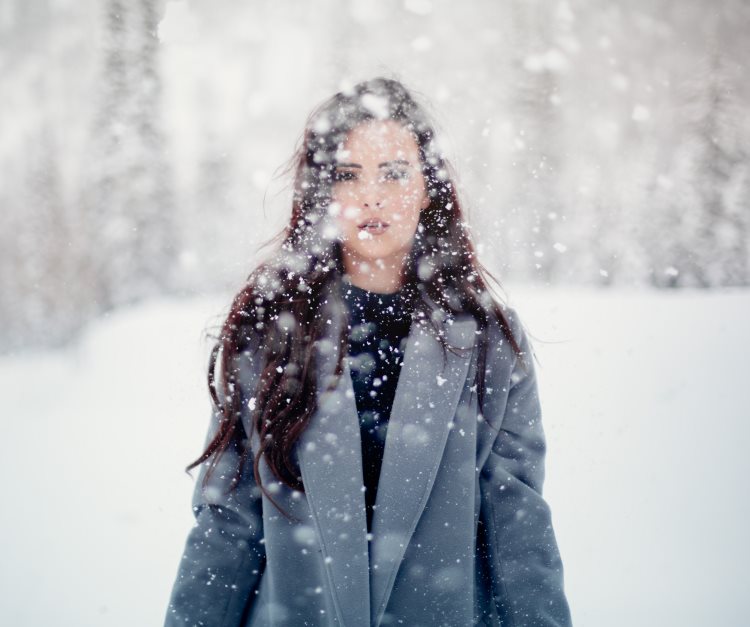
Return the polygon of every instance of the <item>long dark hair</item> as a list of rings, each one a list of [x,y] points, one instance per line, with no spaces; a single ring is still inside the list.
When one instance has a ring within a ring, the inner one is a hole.
[[[257,431],[259,446],[254,459],[254,478],[265,495],[287,517],[262,484],[258,466],[262,455],[275,478],[292,489],[305,492],[292,452],[318,406],[314,344],[325,335],[327,321],[317,314],[327,298],[336,297],[344,271],[341,243],[331,232],[328,212],[336,155],[352,128],[367,120],[394,119],[412,132],[418,147],[422,172],[431,202],[421,213],[413,244],[403,272],[403,288],[413,307],[412,321],[436,325],[427,296],[450,316],[469,312],[476,320],[479,333],[476,384],[478,406],[482,407],[485,391],[484,376],[488,347],[488,322],[493,315],[520,360],[524,356],[498,301],[489,291],[486,276],[501,284],[478,260],[465,225],[451,167],[436,144],[435,131],[424,110],[400,81],[378,77],[336,94],[318,106],[308,118],[303,135],[286,171],[294,170],[292,211],[289,224],[265,245],[282,240],[270,256],[253,270],[235,297],[210,356],[208,371],[209,392],[221,424],[203,454],[186,468],[186,472],[213,456],[205,481],[227,446],[239,445],[243,454],[230,490],[236,486],[250,450],[251,433],[246,433],[240,420],[244,399],[239,384],[238,357],[244,354],[262,365],[251,411],[251,426]],[[335,374],[340,377],[347,339],[347,325],[341,325]],[[439,334],[445,355],[446,340]],[[217,359],[221,368],[216,378]]]

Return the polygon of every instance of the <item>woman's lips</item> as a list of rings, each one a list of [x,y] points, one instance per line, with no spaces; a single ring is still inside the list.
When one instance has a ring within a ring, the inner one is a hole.
[[[360,233],[359,235],[360,239],[365,239],[368,235],[372,236],[381,234],[385,232],[389,226],[389,224],[384,222],[374,221],[369,221],[364,223],[359,226]]]

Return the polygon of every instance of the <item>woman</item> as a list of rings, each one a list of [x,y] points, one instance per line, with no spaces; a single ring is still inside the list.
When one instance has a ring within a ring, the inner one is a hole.
[[[422,108],[398,81],[376,78],[333,96],[310,115],[296,161],[292,216],[276,255],[255,269],[235,299],[209,361],[209,385],[214,406],[203,454],[187,470],[211,458],[211,465],[202,465],[192,500],[197,523],[189,535],[167,612],[166,625],[278,626],[443,625],[570,625],[570,615],[563,588],[563,571],[547,504],[542,497],[545,443],[529,342],[514,310],[493,300],[464,224],[456,189]]]

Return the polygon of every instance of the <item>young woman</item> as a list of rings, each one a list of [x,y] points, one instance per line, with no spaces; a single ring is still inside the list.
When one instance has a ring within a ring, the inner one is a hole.
[[[210,358],[208,381],[214,406],[203,454],[190,467],[202,464],[193,497],[196,524],[189,534],[167,612],[165,625],[240,626],[486,625],[567,626],[571,621],[563,586],[563,569],[547,504],[542,496],[545,444],[530,344],[515,310],[493,299],[467,231],[448,165],[436,145],[434,131],[422,108],[398,81],[377,78],[336,94],[311,114],[297,155],[292,214],[275,255],[255,269],[235,299]]]

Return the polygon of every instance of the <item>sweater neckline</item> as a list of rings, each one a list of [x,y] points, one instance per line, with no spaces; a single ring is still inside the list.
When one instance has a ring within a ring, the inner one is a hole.
[[[399,321],[411,318],[411,308],[408,301],[406,287],[401,287],[398,291],[391,293],[383,293],[371,291],[357,286],[347,281],[341,281],[341,292],[343,297],[350,309],[352,316],[359,316],[366,319],[374,319],[384,321]]]

